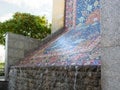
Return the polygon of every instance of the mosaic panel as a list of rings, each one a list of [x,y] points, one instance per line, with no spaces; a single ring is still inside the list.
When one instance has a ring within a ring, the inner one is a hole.
[[[73,7],[75,6],[74,3],[75,5],[75,0],[66,0],[66,8],[65,12],[66,10],[65,15],[66,13],[65,20],[65,27],[68,28],[73,27],[75,23],[74,22],[75,17],[74,13],[75,15],[75,10],[77,10]]]
[[[100,0],[77,0],[77,2],[76,7],[77,5],[76,12],[76,18],[77,16],[76,21],[76,25],[79,26],[77,25],[81,26],[87,24],[91,24],[95,22],[99,22],[100,16],[100,10],[99,12],[100,8]]]
[[[36,51],[37,52],[31,53],[34,55],[31,55],[20,62],[20,65],[41,65],[65,65],[101,65],[99,49],[100,45],[99,46],[100,38],[100,7],[99,0],[66,0],[66,23],[65,21],[67,29],[68,28],[72,28],[65,33],[52,42],[50,42],[50,44],[41,49]],[[75,27],[73,28],[71,27]]]
[[[66,28],[70,28],[78,26],[76,27],[79,27],[85,25],[91,24],[95,22],[99,22],[100,18],[100,0],[66,0],[66,15],[65,19],[66,17],[65,24]]]
[[[32,64],[39,65],[100,65],[100,58],[98,50],[99,50],[100,32],[100,28],[98,28],[100,25],[100,23],[95,23],[90,25],[89,25],[85,27],[77,28],[73,30],[71,30],[67,32],[56,40],[54,41],[50,44],[41,50],[39,50],[36,52],[31,56],[27,58],[23,61],[21,63],[22,65],[26,64],[30,65],[28,64],[34,65]]]

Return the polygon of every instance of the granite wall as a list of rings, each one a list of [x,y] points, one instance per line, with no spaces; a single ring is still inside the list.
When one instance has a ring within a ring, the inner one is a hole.
[[[28,54],[35,51],[37,49],[42,47],[49,42],[53,40],[63,33],[64,31],[63,27],[62,29],[59,30],[51,34],[42,40],[41,41],[36,39],[31,38],[21,35],[11,33],[7,33],[6,36],[6,41],[5,50],[6,48],[5,52],[6,50],[5,57],[6,62],[5,65],[5,75],[7,81],[7,79],[10,66],[14,66],[15,65],[19,62],[24,58],[28,55],[26,54]]]
[[[39,44],[40,46],[40,41],[35,39],[31,38],[16,34],[8,33],[6,35],[6,41],[5,50],[6,48],[5,53],[5,63],[6,61],[5,66],[5,73],[6,79],[7,79],[10,66],[16,65],[17,61],[18,62],[25,57],[25,56],[28,52],[33,51],[37,48],[38,48]]]
[[[101,90],[101,71],[100,66],[72,66],[62,67],[50,66],[52,67],[47,66],[45,67],[11,67],[10,73],[9,76],[10,80],[9,81],[9,90]]]
[[[102,90],[120,90],[120,0],[101,0],[102,9],[101,10],[101,33],[102,37],[101,39],[102,53],[101,57],[102,65],[101,69],[102,69],[101,73],[102,77]]]

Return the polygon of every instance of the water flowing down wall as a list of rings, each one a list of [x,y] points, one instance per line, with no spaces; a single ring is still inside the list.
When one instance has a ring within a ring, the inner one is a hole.
[[[10,73],[9,90],[101,90],[101,80],[100,82],[101,74],[100,72],[101,70],[99,66],[84,66],[86,67],[81,66],[77,67],[77,66],[68,67],[70,66],[64,67],[60,66],[45,66],[43,67],[12,67]]]
[[[53,40],[39,48],[39,49],[31,53],[17,64],[11,68],[10,73],[10,79],[9,86],[10,90],[18,90],[16,89],[23,90],[101,90],[101,76],[100,64],[101,66],[100,53],[100,41],[101,37],[100,32],[100,1],[98,0],[66,0],[65,24],[65,32],[61,35],[56,38],[53,38]],[[24,86],[22,85],[25,84]]]
[[[101,70],[102,70],[101,74],[102,78],[101,77],[102,83],[101,81],[102,86],[102,90],[120,90],[120,0],[102,0],[101,3],[102,7],[101,12],[101,32],[102,36],[101,40],[102,52],[101,57],[102,65]]]

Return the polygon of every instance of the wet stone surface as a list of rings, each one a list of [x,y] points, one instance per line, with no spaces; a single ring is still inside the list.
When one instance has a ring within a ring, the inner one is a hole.
[[[10,78],[9,85],[9,90],[101,90],[101,67],[99,66],[76,66],[68,67],[50,66],[48,67],[12,67],[9,74]]]
[[[0,90],[8,90],[8,82],[6,81],[0,81]]]

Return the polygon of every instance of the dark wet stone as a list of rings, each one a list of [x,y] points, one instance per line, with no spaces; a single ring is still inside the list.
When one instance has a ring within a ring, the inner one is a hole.
[[[9,88],[11,88],[17,90],[50,90],[74,90],[74,87],[77,90],[101,90],[101,71],[99,66],[74,66],[68,67],[50,66],[52,67],[48,66],[50,67],[26,67],[12,68],[13,72],[11,72],[10,79]]]

